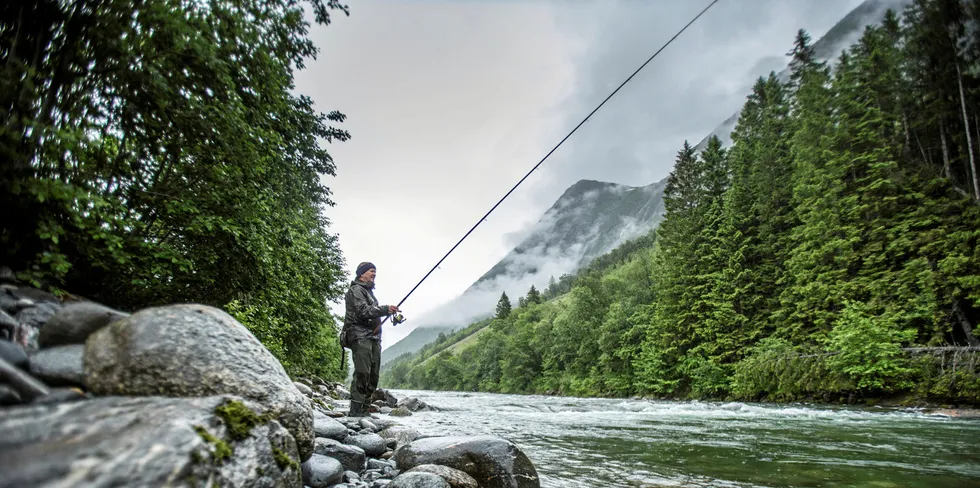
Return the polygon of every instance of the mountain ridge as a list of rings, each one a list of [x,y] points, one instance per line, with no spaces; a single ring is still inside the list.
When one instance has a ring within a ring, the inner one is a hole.
[[[436,339],[440,333],[464,327],[493,313],[495,304],[502,291],[511,296],[521,296],[531,284],[541,288],[546,285],[549,278],[571,273],[625,241],[647,232],[659,222],[663,215],[663,191],[666,179],[642,187],[587,179],[582,179],[569,186],[535,223],[522,231],[518,245],[460,294],[430,313],[429,318],[400,341],[382,350],[382,364],[402,354],[416,351],[423,345]]]

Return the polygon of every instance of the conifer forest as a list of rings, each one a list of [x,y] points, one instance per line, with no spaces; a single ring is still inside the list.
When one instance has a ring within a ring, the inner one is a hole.
[[[444,336],[418,353],[399,357],[382,368],[382,387],[591,396],[630,396],[768,401],[868,401],[882,399],[980,404],[977,325],[980,311],[980,1],[916,0],[900,13],[892,11],[831,62],[817,61],[809,35],[802,29],[787,47],[791,76],[782,80],[774,73],[759,78],[746,99],[728,146],[713,136],[701,151],[683,141],[665,191],[666,217],[657,229],[540,290],[532,289],[514,303],[504,294],[494,316]]]

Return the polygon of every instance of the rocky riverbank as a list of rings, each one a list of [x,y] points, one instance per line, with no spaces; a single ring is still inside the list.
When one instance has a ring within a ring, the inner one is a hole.
[[[514,443],[495,436],[429,437],[397,423],[397,416],[438,409],[412,398],[398,399],[381,389],[373,397],[370,417],[346,417],[348,393],[342,385],[317,379],[290,378],[275,357],[243,326],[222,310],[194,303],[145,308],[129,313],[88,301],[65,299],[8,281],[0,282],[0,433],[0,487],[107,486],[362,487],[416,488],[431,487],[539,487],[535,466]]]

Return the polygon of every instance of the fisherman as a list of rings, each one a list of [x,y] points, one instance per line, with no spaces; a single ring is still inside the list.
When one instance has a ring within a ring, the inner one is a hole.
[[[351,387],[350,417],[359,417],[367,415],[367,405],[371,396],[377,388],[379,379],[381,358],[381,318],[400,311],[396,305],[379,305],[372,291],[375,283],[376,269],[375,265],[369,262],[361,262],[356,269],[356,277],[351,283],[345,296],[346,308],[344,328],[349,330],[349,342],[354,364],[354,372]]]

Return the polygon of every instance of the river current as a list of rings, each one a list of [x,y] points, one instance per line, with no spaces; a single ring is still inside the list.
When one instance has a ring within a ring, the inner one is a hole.
[[[404,390],[390,390],[398,398],[413,396],[444,410],[437,412],[420,412],[396,420],[429,435],[497,435],[513,441],[530,457],[545,487],[858,487],[879,488],[902,487],[980,487],[980,420],[955,418],[908,409],[864,408],[792,404],[786,405],[741,403],[675,402],[620,399],[599,399]]]

